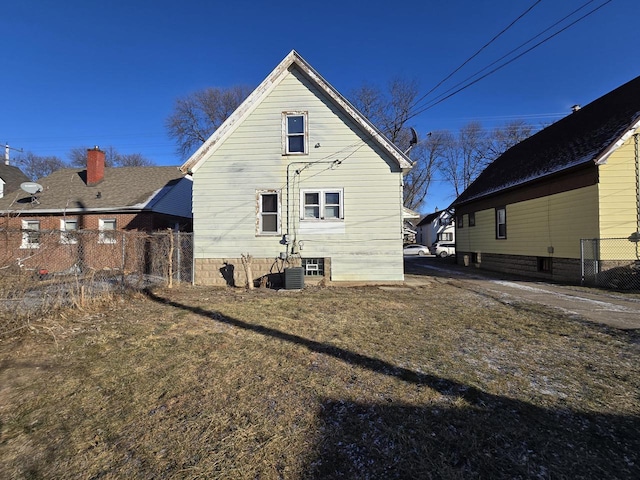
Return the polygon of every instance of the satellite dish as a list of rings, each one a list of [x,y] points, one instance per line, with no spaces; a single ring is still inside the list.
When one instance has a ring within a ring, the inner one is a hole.
[[[34,195],[43,191],[43,187],[39,184],[34,182],[23,182],[20,186],[22,190],[31,195]]]
[[[413,147],[418,143],[418,139],[416,130],[412,127],[410,127],[411,138],[409,143],[409,147],[404,152],[405,155],[409,155],[408,154]]]
[[[412,127],[410,127],[410,129],[412,137],[410,141],[410,146],[412,146],[418,143],[418,138],[416,130]]]

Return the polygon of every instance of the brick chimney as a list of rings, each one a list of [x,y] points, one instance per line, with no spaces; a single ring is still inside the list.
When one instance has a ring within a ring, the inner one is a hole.
[[[101,151],[97,145],[92,149],[88,149],[87,158],[87,169],[86,182],[88,186],[96,185],[104,179],[105,157],[105,152]]]

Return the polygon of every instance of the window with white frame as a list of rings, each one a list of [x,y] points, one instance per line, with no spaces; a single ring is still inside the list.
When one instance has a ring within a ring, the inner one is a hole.
[[[99,243],[106,244],[112,244],[116,243],[116,219],[99,219]]]
[[[64,244],[76,244],[78,241],[77,235],[76,233],[78,229],[78,220],[74,219],[70,220],[62,219],[60,221],[60,242]]]
[[[453,241],[453,233],[451,232],[442,232],[438,234],[438,240],[441,241]]]
[[[22,239],[21,248],[39,248],[40,244],[40,221],[34,220],[22,220]]]
[[[278,191],[273,190],[257,191],[258,211],[258,235],[277,235],[281,233],[280,208],[280,195]]]
[[[282,118],[283,126],[283,150],[285,155],[308,154],[307,125],[307,112],[283,112]]]
[[[344,218],[343,211],[343,193],[341,189],[320,189],[316,190],[301,190],[301,219],[306,220],[340,220]]]
[[[496,239],[507,239],[506,224],[506,207],[496,208]]]

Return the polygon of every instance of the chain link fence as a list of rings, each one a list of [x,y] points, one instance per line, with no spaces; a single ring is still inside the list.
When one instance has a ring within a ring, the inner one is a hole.
[[[581,262],[582,284],[596,286],[618,290],[640,290],[640,237],[636,234],[626,238],[581,239]]]
[[[0,314],[13,313],[16,318],[23,312],[35,311],[63,305],[82,304],[86,299],[100,295],[129,290],[137,290],[156,284],[169,284],[192,281],[193,263],[193,237],[191,233],[169,231],[152,233],[138,232],[106,231],[14,230],[0,229]]]

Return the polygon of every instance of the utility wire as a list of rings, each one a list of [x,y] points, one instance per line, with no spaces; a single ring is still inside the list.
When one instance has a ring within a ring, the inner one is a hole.
[[[555,27],[561,24],[591,3],[595,0],[589,0],[589,1],[576,9],[544,30],[529,39],[491,63],[453,86],[430,101],[431,102],[435,101],[444,96],[466,82],[472,79],[493,66],[511,55]],[[416,102],[413,108],[417,107],[421,100],[426,97],[426,95],[422,97],[420,101]]]
[[[454,75],[484,50],[512,27],[516,23],[532,10],[536,6],[543,0],[538,0],[515,19],[506,27],[496,35],[488,42],[484,45],[471,56],[430,90],[411,105],[410,109],[413,108]]]
[[[413,113],[410,113],[407,120],[412,118],[430,109],[464,90],[508,65],[556,36],[597,11],[609,3],[610,3],[614,0],[607,0],[606,2],[595,8],[571,23],[549,36],[534,45],[506,62],[489,71],[485,74],[463,86],[457,89],[451,93],[421,108]]]

